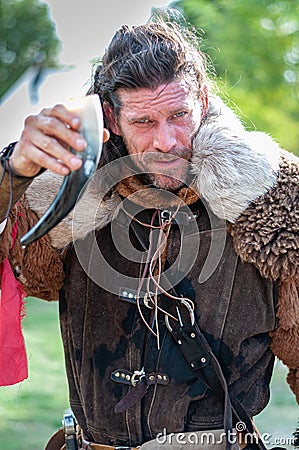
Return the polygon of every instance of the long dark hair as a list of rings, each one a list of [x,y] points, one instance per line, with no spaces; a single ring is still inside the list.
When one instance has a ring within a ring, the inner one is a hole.
[[[93,84],[89,92],[98,94],[102,102],[108,102],[113,109],[114,113],[118,116],[121,106],[117,93],[120,88],[132,89],[141,88],[147,88],[154,89],[163,84],[169,83],[177,79],[183,79],[187,82],[195,96],[199,98],[202,94],[203,87],[209,84],[206,67],[206,56],[198,49],[198,37],[187,27],[173,21],[166,21],[158,15],[154,15],[149,22],[143,25],[130,27],[126,25],[122,26],[114,35],[101,60],[95,68]],[[106,146],[105,156],[106,162],[127,153],[122,138],[111,133],[111,137]]]

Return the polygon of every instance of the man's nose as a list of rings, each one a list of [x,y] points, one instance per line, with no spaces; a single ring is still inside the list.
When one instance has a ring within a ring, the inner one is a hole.
[[[159,125],[154,131],[154,135],[153,142],[154,149],[163,152],[169,152],[169,151],[177,146],[177,141],[175,131],[171,125],[169,124]]]

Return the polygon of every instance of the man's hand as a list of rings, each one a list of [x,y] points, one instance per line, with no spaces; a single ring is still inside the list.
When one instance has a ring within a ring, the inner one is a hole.
[[[67,110],[65,106],[61,105],[57,105],[51,108],[44,109],[37,115],[32,115],[26,118],[24,128],[19,141],[16,145],[13,153],[10,159],[11,168],[16,175],[28,177],[33,177],[43,168],[49,169],[54,172],[61,175],[66,175],[72,170],[76,170],[80,168],[82,164],[81,160],[68,150],[68,146],[72,148],[76,151],[83,151],[87,144],[83,137],[78,132],[81,124],[79,118],[74,112]],[[106,142],[109,138],[109,131],[104,128],[103,141]]]

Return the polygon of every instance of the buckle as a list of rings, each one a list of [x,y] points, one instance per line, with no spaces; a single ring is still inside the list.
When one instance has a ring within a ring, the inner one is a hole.
[[[173,211],[166,209],[164,210],[162,210],[160,214],[162,223],[171,222],[173,215]]]
[[[136,370],[134,371],[132,376],[131,379],[131,383],[134,388],[141,380],[145,378],[145,373],[144,366],[140,371]]]
[[[137,300],[139,300],[141,306],[144,306],[150,309],[153,309],[153,303],[151,300],[151,296],[152,296],[156,295],[152,292],[149,292],[139,291],[139,295],[137,296],[138,291],[130,288],[126,288],[122,287],[120,289],[119,295],[119,299],[120,299],[132,304],[137,304]]]
[[[186,308],[189,314],[190,322],[192,326],[194,325],[195,321],[194,311],[192,306],[192,302],[185,299],[180,299],[180,304]],[[177,314],[177,323],[178,321],[180,327],[184,327],[184,322],[181,314],[180,313],[178,305],[176,308]],[[173,329],[170,324],[169,315],[165,314],[165,323],[169,331],[172,332]]]
[[[162,210],[160,213],[161,221],[163,224],[166,223],[175,223],[180,226],[186,226],[191,223],[197,220],[198,216],[198,211],[194,212],[193,212],[188,208],[185,212],[185,210],[174,211],[167,209]]]

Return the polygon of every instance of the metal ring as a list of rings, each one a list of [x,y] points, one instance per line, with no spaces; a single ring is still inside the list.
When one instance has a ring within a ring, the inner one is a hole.
[[[131,383],[134,388],[141,380],[145,378],[145,372],[143,367],[140,371],[134,371],[132,376],[131,379]]]
[[[193,326],[195,322],[194,310],[192,308],[190,304],[191,303],[184,299],[179,299],[180,303],[186,307],[189,313],[190,317],[191,325]],[[170,325],[169,318],[169,317],[166,313],[165,316],[165,322],[166,326],[171,333],[173,329]]]

